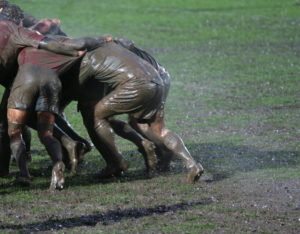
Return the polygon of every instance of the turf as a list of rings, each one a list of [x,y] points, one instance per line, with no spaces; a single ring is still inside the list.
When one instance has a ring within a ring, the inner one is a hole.
[[[130,163],[130,170],[121,178],[100,183],[93,175],[106,165],[96,149],[87,155],[85,163],[77,175],[67,174],[66,187],[63,191],[52,193],[48,191],[50,172],[47,168],[49,157],[35,135],[32,146],[33,161],[29,168],[34,177],[33,184],[25,188],[12,185],[17,168],[12,165],[10,178],[0,178],[0,232],[10,232],[101,233],[247,233],[251,232],[266,233],[300,233],[300,150],[299,140],[300,134],[299,69],[300,37],[298,31],[300,23],[299,15],[300,3],[294,0],[223,0],[175,0],[171,1],[155,0],[98,0],[80,1],[76,0],[24,1],[10,1],[18,4],[27,12],[39,18],[59,18],[65,31],[72,37],[101,35],[107,33],[117,36],[123,36],[133,39],[137,45],[151,53],[172,75],[172,84],[166,107],[167,127],[180,134],[191,153],[206,169],[204,176],[194,186],[183,183],[185,170],[180,162],[174,162],[171,172],[149,178],[144,172],[143,160],[133,145],[124,140],[118,138],[118,146],[124,156]],[[70,122],[83,136],[88,137],[76,108],[76,103],[72,103],[65,112]]]

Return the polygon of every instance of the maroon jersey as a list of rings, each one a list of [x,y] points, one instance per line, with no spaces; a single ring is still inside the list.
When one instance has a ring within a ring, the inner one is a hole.
[[[19,66],[21,66],[25,64],[32,64],[47,68],[52,70],[58,74],[59,75],[63,74],[66,71],[77,61],[82,58],[80,57],[74,57],[62,55],[54,53],[44,50],[28,47],[27,47],[20,52],[18,59]]]
[[[14,77],[17,71],[17,58],[19,53],[21,49],[28,46],[38,48],[40,41],[46,37],[35,32],[25,28],[18,26],[11,22],[3,20],[0,20],[0,75],[1,73],[0,80],[0,84],[7,87]]]

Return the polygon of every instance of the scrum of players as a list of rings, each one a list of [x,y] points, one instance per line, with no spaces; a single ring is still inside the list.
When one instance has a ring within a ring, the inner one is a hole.
[[[186,182],[196,182],[204,172],[202,165],[194,160],[180,137],[165,126],[164,108],[170,85],[170,76],[164,67],[160,64],[147,52],[137,47],[131,40],[124,38],[113,38],[109,35],[104,35],[100,37],[88,37],[72,38],[67,36],[60,28],[60,21],[56,19],[47,19],[37,20],[32,16],[24,13],[20,7],[3,0],[0,5],[0,83],[5,89],[0,106],[0,176],[8,176],[11,157],[15,160],[20,169],[15,182],[28,186],[32,180],[27,165],[30,155],[30,132],[28,126],[36,130],[40,139],[52,161],[52,172],[50,190],[62,189],[64,185],[64,171],[67,166],[75,174],[78,163],[83,159],[83,155],[90,151],[93,146],[89,141],[77,134],[65,118],[64,109],[71,101],[77,101],[79,111],[82,116],[83,123],[95,148],[99,151],[106,163],[106,167],[100,171],[99,178],[106,178],[122,175],[128,168],[128,164],[117,148],[114,137],[115,134],[134,143],[143,156],[148,173],[158,170],[169,170],[172,158],[182,160],[187,170]],[[119,114],[128,114],[128,122],[116,119]]]

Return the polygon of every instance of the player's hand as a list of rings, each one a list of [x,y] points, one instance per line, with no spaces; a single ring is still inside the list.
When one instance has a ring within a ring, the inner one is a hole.
[[[87,50],[80,50],[82,51],[78,51],[77,54],[79,56],[81,56],[85,54]]]
[[[108,34],[107,34],[103,36],[106,42],[111,42],[113,40],[112,35]]]

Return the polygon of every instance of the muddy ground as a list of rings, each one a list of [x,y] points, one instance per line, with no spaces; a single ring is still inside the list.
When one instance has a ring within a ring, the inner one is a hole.
[[[299,177],[293,175],[299,175],[299,168],[287,167],[275,169],[253,170],[238,164],[239,169],[225,170],[224,168],[220,170],[216,169],[213,173],[207,172],[197,184],[187,185],[183,183],[184,172],[181,165],[176,161],[170,173],[160,173],[148,177],[142,169],[132,169],[121,177],[105,181],[100,181],[83,169],[75,176],[68,176],[65,190],[53,193],[48,191],[49,180],[40,179],[51,175],[49,169],[33,169],[31,173],[35,176],[34,185],[28,188],[17,187],[10,182],[1,184],[1,216],[0,230],[6,233],[13,233],[17,232],[26,233],[36,232],[43,233],[64,232],[81,233],[85,232],[92,233],[129,233],[230,233],[234,232],[243,233],[255,232],[260,233],[299,233],[300,221],[300,182]],[[132,161],[134,152],[125,152]],[[94,166],[86,162],[85,168]],[[218,155],[211,155],[211,160]],[[259,163],[264,167],[268,164]],[[46,159],[41,162],[45,164]]]
[[[120,178],[101,181],[94,176],[106,165],[96,149],[88,153],[77,175],[67,174],[65,190],[53,192],[48,191],[50,180],[49,157],[35,135],[33,135],[32,153],[33,161],[30,165],[30,171],[34,178],[30,187],[19,187],[14,184],[17,168],[12,164],[10,177],[0,179],[0,233],[236,233],[300,233],[300,114],[299,57],[300,53],[299,20],[299,4],[292,0],[253,1],[235,0],[224,1],[200,0],[173,1],[157,0],[150,1],[142,0],[87,1],[68,1],[52,0],[49,8],[49,1],[26,1],[16,0],[25,10],[40,18],[45,17],[60,18],[67,33],[73,36],[91,35],[108,33],[133,39],[139,46],[148,51],[171,73],[172,81],[170,92],[166,105],[167,126],[181,136],[194,159],[203,164],[206,171],[200,181],[192,185],[184,183],[185,170],[181,162],[175,161],[170,172],[145,175],[143,159],[132,144],[118,138],[117,143],[123,155],[130,162],[130,169]],[[79,133],[88,138],[75,102],[65,111],[68,119]]]

